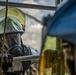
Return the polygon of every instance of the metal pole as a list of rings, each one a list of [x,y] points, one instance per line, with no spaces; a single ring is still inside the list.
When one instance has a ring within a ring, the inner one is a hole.
[[[65,73],[65,69],[64,65],[65,67],[64,62],[64,58],[63,60],[61,55],[62,53],[61,48],[62,50],[61,46],[61,42],[62,44],[61,39],[57,38],[57,52],[61,52],[58,56],[59,60],[58,58],[57,65],[57,75],[64,75]],[[61,0],[55,0],[56,8],[58,5],[59,3],[60,5]],[[60,72],[60,70],[61,70],[61,71]]]
[[[28,56],[23,56],[17,57],[13,57],[13,61],[21,61],[34,60],[39,59],[40,55],[30,55]]]
[[[20,3],[8,2],[8,6],[14,7],[25,8],[35,9],[48,10],[56,10],[56,7],[52,6],[44,6],[40,5],[28,4]],[[0,6],[5,6],[5,1],[0,1]]]
[[[13,57],[13,61],[21,61],[34,60],[39,59],[40,55],[27,55],[29,56],[25,56]],[[8,55],[6,54],[3,55],[4,56],[8,57]],[[2,53],[1,55],[0,53],[0,58],[2,56]]]
[[[64,60],[63,56],[62,49],[61,45],[62,41],[60,38],[57,38],[57,50],[58,54],[57,67],[57,75],[65,75],[65,69]]]

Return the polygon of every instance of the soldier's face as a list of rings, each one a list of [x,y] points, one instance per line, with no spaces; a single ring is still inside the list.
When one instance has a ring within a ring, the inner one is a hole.
[[[70,59],[73,60],[72,48],[70,44],[69,46],[69,44],[65,42],[65,43],[62,44],[62,47],[64,55],[66,58],[66,59]]]
[[[68,70],[70,74],[71,75],[76,75],[75,72],[75,67],[74,69],[75,65],[74,62],[75,60],[73,59],[76,58],[76,56],[74,58],[74,56],[74,54],[75,56],[76,54],[73,53],[76,53],[74,49],[74,46],[66,42],[62,44],[63,53],[65,58],[66,63],[67,61],[67,66],[69,70]],[[71,71],[72,70],[74,71]]]
[[[16,45],[20,45],[21,44],[20,35],[21,34],[7,34],[5,37],[4,42],[4,46],[7,51],[9,49]],[[1,42],[3,42],[3,36],[0,38]]]

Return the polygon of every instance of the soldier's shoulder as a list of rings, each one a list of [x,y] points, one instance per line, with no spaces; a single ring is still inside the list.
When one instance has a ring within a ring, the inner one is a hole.
[[[28,45],[24,45],[24,49],[25,48],[31,51],[33,55],[34,54],[35,55],[36,54],[40,54],[40,51]]]

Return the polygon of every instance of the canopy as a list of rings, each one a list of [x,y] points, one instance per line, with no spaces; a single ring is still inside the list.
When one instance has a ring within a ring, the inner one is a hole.
[[[48,30],[48,35],[55,36],[55,37],[59,37],[71,43],[76,44],[76,0],[70,0],[65,4],[58,10],[57,11],[54,16],[53,15],[52,22],[49,18],[48,27],[49,27]]]

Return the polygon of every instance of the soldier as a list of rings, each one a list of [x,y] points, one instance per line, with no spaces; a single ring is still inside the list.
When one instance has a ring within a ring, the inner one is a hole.
[[[74,62],[74,54],[73,56],[74,52],[73,54],[74,50],[74,45],[66,41],[62,41],[62,45],[63,53],[64,54],[67,67],[67,69],[70,75],[75,75],[75,70],[74,67],[75,69]]]
[[[23,35],[24,30],[23,30],[21,25],[18,20],[14,18],[8,17],[7,22],[8,26],[6,28],[6,33],[4,41],[4,53],[5,53],[4,57],[4,61],[2,65],[2,68],[5,75],[24,75],[25,71],[28,73],[27,70],[30,69],[31,65],[31,64],[34,62],[30,60],[28,61],[21,61],[23,62],[19,61],[13,62],[13,57],[21,56],[38,54],[39,52],[35,49],[29,46],[25,45],[23,45],[21,37],[22,33]],[[3,39],[3,35],[1,30],[0,35],[1,33],[0,38],[0,48],[2,48]],[[3,19],[1,22],[1,27],[3,25],[4,21]],[[31,72],[30,70],[30,75],[32,75]]]

